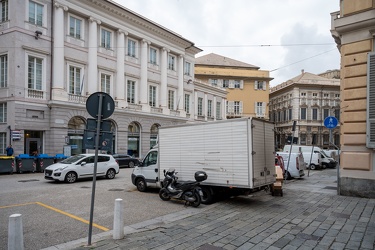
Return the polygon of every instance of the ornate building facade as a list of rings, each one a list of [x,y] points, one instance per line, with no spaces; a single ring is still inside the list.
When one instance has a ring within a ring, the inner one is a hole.
[[[276,149],[282,149],[285,144],[289,144],[294,136],[298,143],[302,145],[312,145],[315,138],[315,145],[324,148],[330,148],[330,131],[324,125],[324,119],[329,116],[334,116],[340,121],[340,79],[330,79],[302,71],[301,75],[275,86],[270,89],[270,120],[275,123],[275,132],[276,136],[275,140],[275,144]],[[340,125],[331,132],[332,137],[331,140],[336,146],[340,146]],[[294,133],[292,130],[294,120],[296,123],[296,127]]]
[[[10,1],[6,0],[0,2],[1,11],[0,28],[2,35],[0,42],[0,154],[4,154],[6,145],[12,143],[16,154],[36,152],[54,155],[62,152],[64,145],[71,145],[72,154],[87,152],[82,144],[84,130],[89,116],[86,110],[86,99],[95,92],[105,92],[115,100],[115,111],[110,118],[113,135],[113,143],[112,152],[127,153],[140,157],[146,153],[156,142],[158,127],[196,121],[206,121],[207,105],[209,101],[220,103],[220,107],[212,115],[213,119],[225,119],[226,90],[195,82],[194,77],[195,55],[202,51],[194,43],[114,2],[105,0],[38,0]],[[205,101],[198,106],[197,100],[201,95]],[[11,135],[16,133],[21,136],[16,138]],[[200,109],[203,115],[197,114]]]

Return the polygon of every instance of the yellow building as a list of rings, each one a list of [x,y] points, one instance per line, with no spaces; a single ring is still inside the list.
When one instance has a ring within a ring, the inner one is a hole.
[[[195,65],[195,77],[200,80],[209,82],[211,85],[226,88],[228,92],[227,101],[226,114],[227,118],[248,117],[258,117],[268,119],[269,83],[273,78],[269,78],[269,71],[259,70],[259,67],[212,53],[207,55],[196,58]]]
[[[359,196],[364,197],[375,198],[375,80],[375,47],[374,43],[375,29],[375,0],[340,0],[340,11],[331,14],[332,20],[331,33],[337,44],[341,54],[341,151],[341,158],[339,178],[339,194],[344,195]]]

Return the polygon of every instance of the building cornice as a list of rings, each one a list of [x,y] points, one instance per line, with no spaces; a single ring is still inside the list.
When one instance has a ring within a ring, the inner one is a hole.
[[[69,0],[60,0],[60,2],[64,2],[69,3],[80,6],[80,7],[87,6],[87,4],[91,4],[96,9],[98,9],[102,12],[106,12],[111,14],[106,18],[112,18],[111,20],[114,21],[113,17],[119,19],[123,24],[126,23],[145,30],[150,33],[155,35],[167,41],[171,41],[179,46],[189,50],[192,53],[196,54],[202,51],[200,48],[195,47],[194,43],[190,41],[178,34],[158,24],[147,18],[142,16],[131,10],[111,0],[87,0],[83,1]],[[100,13],[95,13],[99,16],[103,15]],[[70,8],[74,9],[72,6]],[[105,22],[103,17],[103,22]]]

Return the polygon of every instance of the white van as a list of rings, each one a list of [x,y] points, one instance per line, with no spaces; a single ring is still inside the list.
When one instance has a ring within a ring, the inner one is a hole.
[[[275,153],[283,158],[285,171],[286,179],[297,178],[303,177],[305,174],[304,175],[304,170],[306,167],[305,161],[302,153],[297,153],[281,152],[277,152]],[[290,153],[290,157],[289,166],[288,164],[289,155]]]
[[[301,149],[307,168],[309,168],[313,170],[322,168],[321,154],[315,150],[315,146],[314,148],[314,152],[311,157],[311,155],[312,147],[306,146],[297,145],[293,144],[292,151],[293,153],[297,153]],[[290,145],[285,145],[283,151],[285,152],[289,152],[290,150]],[[311,158],[311,163],[310,161]]]
[[[314,150],[314,152],[313,153],[317,155],[312,157],[311,163],[309,167],[312,169],[320,168],[320,167],[324,168],[328,167],[333,169],[336,165],[336,161],[332,158],[328,157],[320,147],[318,147],[314,146],[314,149],[312,148],[313,146],[299,145],[293,144],[292,151],[293,152],[299,152],[299,148],[301,151],[304,155],[304,156],[306,163],[310,163],[311,154],[312,150]],[[285,152],[289,152],[290,150],[291,145],[285,145],[283,151]]]

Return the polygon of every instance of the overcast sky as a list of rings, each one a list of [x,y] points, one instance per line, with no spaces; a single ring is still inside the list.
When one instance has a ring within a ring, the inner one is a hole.
[[[113,0],[125,7],[179,34],[192,42],[203,51],[195,56],[198,57],[206,54],[213,53],[258,66],[262,70],[270,70],[270,76],[274,78],[271,82],[272,87],[301,74],[302,68],[306,72],[317,74],[330,70],[340,68],[340,56],[330,32],[331,24],[331,13],[339,10],[339,0],[205,0]]]

